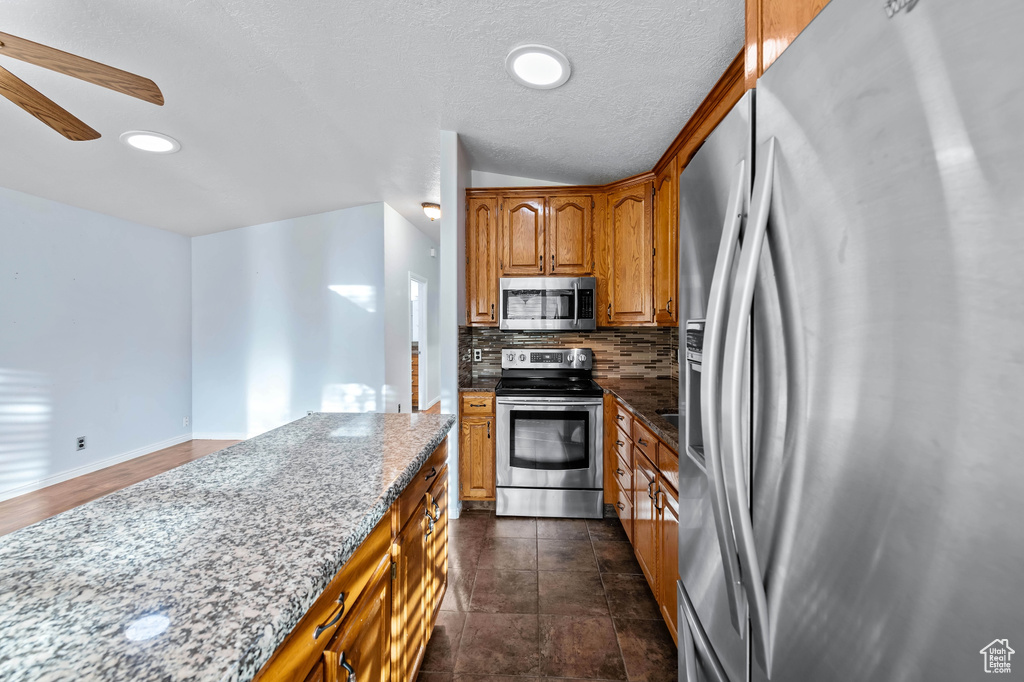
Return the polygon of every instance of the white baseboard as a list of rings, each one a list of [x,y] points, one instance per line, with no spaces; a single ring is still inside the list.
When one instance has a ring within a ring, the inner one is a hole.
[[[9,489],[0,491],[0,501],[2,501],[60,483],[82,475],[90,473],[175,445],[192,440],[193,434],[187,433],[138,448],[73,469],[58,473]]]
[[[243,433],[227,432],[194,432],[191,438],[198,440],[245,440],[249,437]]]

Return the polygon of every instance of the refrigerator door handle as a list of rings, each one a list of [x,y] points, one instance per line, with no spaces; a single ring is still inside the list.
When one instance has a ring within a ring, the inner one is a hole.
[[[730,682],[726,673],[720,661],[715,653],[708,637],[700,623],[695,609],[681,581],[676,583],[681,608],[683,612],[683,631],[681,641],[680,654],[684,657],[680,667],[686,671],[686,682],[696,682],[699,678],[697,674],[697,654],[703,663],[702,668],[713,682]]]
[[[744,454],[744,440],[742,431],[744,363],[747,351],[747,338],[757,274],[765,239],[770,208],[775,164],[776,142],[774,137],[758,151],[759,160],[751,202],[751,212],[738,267],[738,275],[729,316],[723,366],[723,450],[728,453],[729,472],[726,478],[729,489],[730,514],[736,531],[742,578],[750,612],[753,653],[766,674],[771,676],[771,655],[768,608],[761,567],[757,554],[748,502],[749,496]]]
[[[704,437],[706,467],[716,531],[722,556],[731,620],[736,631],[742,635],[746,618],[746,608],[741,587],[741,578],[735,536],[730,520],[721,444],[721,389],[718,382],[722,366],[722,351],[728,310],[726,300],[731,287],[733,262],[738,248],[741,226],[746,213],[748,196],[746,162],[741,160],[736,167],[736,174],[726,210],[726,217],[710,290],[703,344],[701,396],[701,416],[704,427]]]

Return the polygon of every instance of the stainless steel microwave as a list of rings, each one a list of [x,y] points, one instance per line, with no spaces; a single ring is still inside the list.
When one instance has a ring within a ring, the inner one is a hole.
[[[575,331],[596,329],[596,277],[529,277],[525,278],[501,278],[499,293],[500,320],[499,327],[503,330],[558,330]]]

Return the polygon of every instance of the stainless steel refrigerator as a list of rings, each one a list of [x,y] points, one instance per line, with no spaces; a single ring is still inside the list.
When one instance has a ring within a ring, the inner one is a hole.
[[[680,680],[984,680],[991,663],[1024,675],[1024,648],[1019,661],[1006,651],[1024,643],[1024,69],[1016,42],[1024,21],[1022,0],[971,2],[947,0],[832,0],[717,129],[680,176],[680,297],[686,318],[705,318],[699,397],[703,459],[681,442],[680,475]]]

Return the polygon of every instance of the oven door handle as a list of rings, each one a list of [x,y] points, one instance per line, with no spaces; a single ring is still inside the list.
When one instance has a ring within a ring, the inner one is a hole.
[[[582,406],[586,407],[599,406],[603,405],[602,399],[598,398],[587,400],[568,400],[561,398],[552,398],[546,399],[543,397],[532,398],[526,397],[506,397],[496,399],[498,405],[524,406],[549,407],[571,407]]]

